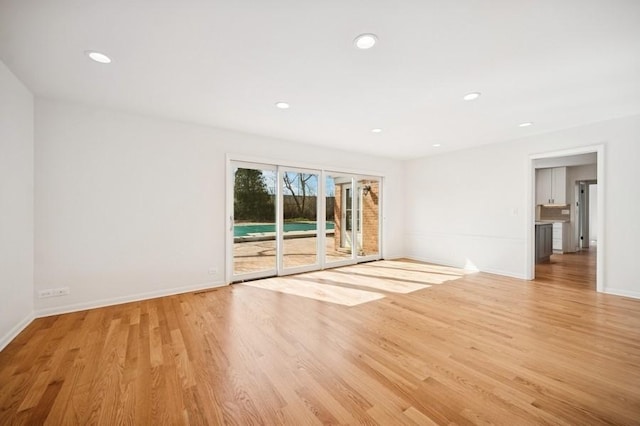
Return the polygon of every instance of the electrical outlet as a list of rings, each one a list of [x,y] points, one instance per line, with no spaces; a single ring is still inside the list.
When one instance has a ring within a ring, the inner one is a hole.
[[[40,290],[38,293],[39,298],[45,298],[52,297],[53,295],[53,289],[47,289],[43,290]]]
[[[216,275],[218,271],[217,270],[216,268],[209,268],[208,270],[208,274],[211,275]]]
[[[70,291],[69,287],[61,287],[63,288],[59,288],[53,289],[53,296],[62,296],[67,295],[71,292]]]

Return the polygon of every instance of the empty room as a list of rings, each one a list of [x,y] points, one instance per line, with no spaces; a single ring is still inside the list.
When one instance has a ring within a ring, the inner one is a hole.
[[[640,275],[638,271],[640,152],[640,2],[635,0],[493,1],[239,1],[0,0],[0,425],[254,425],[371,424],[390,425],[473,424],[640,425]]]

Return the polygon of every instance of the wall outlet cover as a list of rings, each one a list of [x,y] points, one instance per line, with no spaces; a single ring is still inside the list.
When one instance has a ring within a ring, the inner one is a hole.
[[[40,290],[38,293],[38,297],[41,298],[46,298],[54,296],[53,289],[46,289],[44,290]]]
[[[53,289],[53,295],[56,296],[60,296],[67,295],[71,292],[70,291],[69,287],[61,287],[63,288],[59,288]]]

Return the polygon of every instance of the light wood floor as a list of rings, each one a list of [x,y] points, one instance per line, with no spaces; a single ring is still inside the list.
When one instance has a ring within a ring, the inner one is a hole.
[[[529,282],[481,273],[446,279],[455,272],[442,271],[439,283],[408,293],[381,292],[385,298],[350,307],[244,285],[235,285],[203,293],[174,296],[36,320],[0,354],[0,424],[139,424],[143,425],[214,424],[361,424],[554,424],[591,425],[640,423],[640,300],[600,294],[575,282],[574,271],[591,262],[592,255],[577,256],[575,265],[549,265],[567,276],[555,280],[542,276],[539,281]],[[408,268],[405,262],[385,262],[389,271],[404,274]],[[332,270],[331,285],[339,285],[340,270]],[[365,277],[369,264],[350,271]]]
[[[588,249],[573,253],[559,254],[552,254],[550,262],[541,263],[536,265],[535,275],[538,282],[561,282],[563,286],[567,286],[579,289],[587,289],[595,291],[596,287],[596,264],[597,250],[595,246]]]

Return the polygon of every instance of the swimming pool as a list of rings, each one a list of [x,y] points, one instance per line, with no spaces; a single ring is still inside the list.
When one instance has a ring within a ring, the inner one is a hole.
[[[250,224],[244,225],[240,224],[238,225],[234,225],[234,237],[242,237],[257,233],[264,233],[275,232],[275,224]],[[316,229],[316,222],[286,222],[284,225],[284,232],[299,231],[308,231]],[[334,223],[327,221],[326,224],[326,229],[330,230],[334,229]]]

